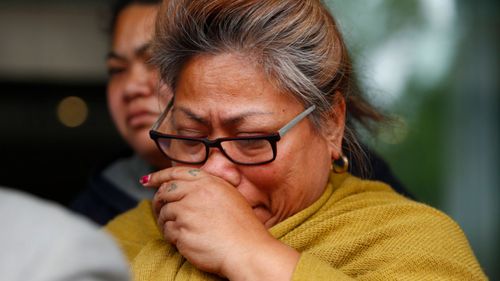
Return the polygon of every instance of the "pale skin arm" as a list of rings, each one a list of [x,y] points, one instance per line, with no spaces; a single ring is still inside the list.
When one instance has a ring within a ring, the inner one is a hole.
[[[246,280],[291,280],[295,268],[300,256],[299,252],[271,236],[267,230],[254,214],[252,209],[235,187],[218,177],[209,174],[201,170],[187,167],[174,167],[157,172],[148,176],[145,186],[154,188],[160,187],[153,200],[153,209],[157,217],[157,221],[165,239],[176,246],[179,252],[198,269],[223,276],[233,281]]]

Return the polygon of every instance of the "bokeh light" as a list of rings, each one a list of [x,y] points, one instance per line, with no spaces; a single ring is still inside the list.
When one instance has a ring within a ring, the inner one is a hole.
[[[80,126],[87,120],[88,114],[88,107],[86,102],[82,99],[78,97],[74,96],[70,96],[65,98],[60,101],[57,108],[57,112],[58,120],[64,125],[68,127],[72,128]]]

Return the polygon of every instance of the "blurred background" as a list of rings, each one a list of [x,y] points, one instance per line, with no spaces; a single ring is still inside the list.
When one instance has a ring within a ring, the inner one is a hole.
[[[499,129],[500,119],[499,100],[500,57],[500,1],[490,0],[379,0],[361,1],[325,0],[336,17],[349,45],[363,89],[374,103],[395,118],[393,124],[380,128],[375,136],[366,134],[363,138],[389,162],[394,172],[417,199],[442,210],[455,219],[465,231],[477,256],[491,280],[500,279],[500,272],[497,265],[500,249]],[[66,205],[84,186],[91,171],[124,149],[125,145],[112,125],[105,103],[105,58],[109,40],[105,30],[108,20],[109,0],[61,1],[0,0],[0,185],[14,187]]]

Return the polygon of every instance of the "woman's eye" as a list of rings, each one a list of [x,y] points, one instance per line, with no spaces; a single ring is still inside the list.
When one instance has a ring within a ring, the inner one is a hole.
[[[124,67],[108,67],[108,74],[109,76],[113,76],[121,73],[125,71],[127,69]]]
[[[178,129],[176,134],[179,135],[187,137],[197,138],[201,138],[206,137],[206,134],[202,133],[204,132],[194,130]]]
[[[266,140],[260,139],[249,139],[247,140],[242,140],[238,141],[238,145],[239,144],[241,148],[248,149],[260,149],[264,148],[268,146],[268,142]]]

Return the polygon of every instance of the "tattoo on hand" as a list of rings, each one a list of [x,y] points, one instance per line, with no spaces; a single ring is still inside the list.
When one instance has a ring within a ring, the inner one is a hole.
[[[200,172],[200,170],[198,169],[191,169],[193,170],[189,170],[188,173],[191,175],[196,177]]]
[[[167,192],[170,192],[176,190],[178,186],[174,183],[173,183],[167,188]]]

